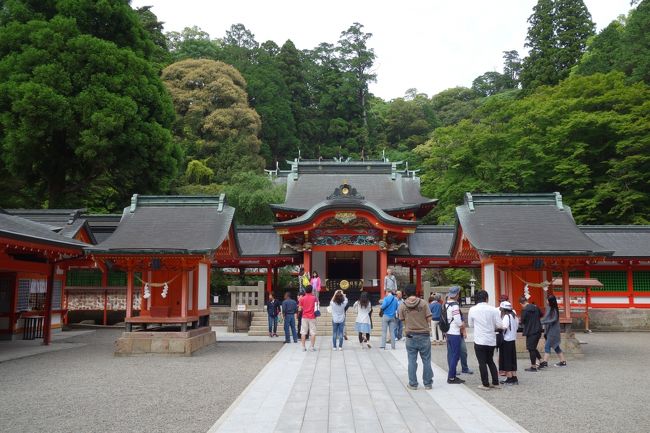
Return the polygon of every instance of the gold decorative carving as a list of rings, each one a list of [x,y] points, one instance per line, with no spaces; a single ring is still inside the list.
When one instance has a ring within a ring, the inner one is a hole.
[[[342,290],[346,290],[350,287],[350,283],[346,280],[341,280],[339,284],[339,286]]]
[[[335,216],[334,218],[339,221],[340,221],[344,224],[347,224],[351,222],[356,219],[356,213],[354,212],[336,212]]]

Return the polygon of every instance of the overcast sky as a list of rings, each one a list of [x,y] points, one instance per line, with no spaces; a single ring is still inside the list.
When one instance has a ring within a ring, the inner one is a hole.
[[[409,87],[431,95],[447,88],[457,86],[470,86],[473,79],[484,72],[502,69],[502,51],[516,49],[523,55],[528,19],[537,0],[328,0],[322,1],[296,0],[132,0],[132,7],[151,5],[159,20],[165,22],[165,31],[178,31],[195,25],[209,33],[212,38],[222,37],[231,24],[241,23],[254,33],[257,42],[272,40],[281,45],[290,38],[299,49],[310,49],[322,42],[336,43],[341,32],[355,22],[359,22],[365,26],[364,30],[373,34],[368,45],[375,49],[377,82],[371,85],[371,92],[385,99],[400,98]],[[618,16],[630,10],[630,0],[585,0],[598,29],[602,29]]]

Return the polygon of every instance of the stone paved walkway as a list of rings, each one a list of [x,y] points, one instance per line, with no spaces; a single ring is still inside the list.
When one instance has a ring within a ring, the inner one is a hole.
[[[407,359],[403,341],[398,343],[396,351],[386,351],[377,349],[363,350],[351,343],[341,352],[333,352],[328,344],[321,344],[321,349],[316,352],[302,352],[299,344],[285,345],[275,357],[215,424],[208,433],[256,432],[299,433],[316,432],[356,433],[387,432],[393,433],[408,432],[525,432],[523,428],[488,403],[464,385],[446,385],[446,372],[434,364],[434,390],[408,390],[406,373]]]

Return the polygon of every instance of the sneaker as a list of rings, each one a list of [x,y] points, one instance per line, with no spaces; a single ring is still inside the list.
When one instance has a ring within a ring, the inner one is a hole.
[[[503,388],[499,385],[491,384],[490,387],[492,389],[500,390]]]
[[[537,372],[540,370],[536,367],[532,367],[524,369],[524,371],[531,372]]]
[[[310,350],[310,351],[315,352],[316,352],[316,348],[315,347],[311,347]]]
[[[407,387],[408,389],[413,390],[417,390],[418,388],[417,384],[416,386],[415,386],[408,384]]]
[[[482,385],[478,385],[478,389],[487,391],[493,389],[489,386],[485,386],[481,384]]]
[[[465,370],[462,370],[462,373],[465,374],[474,374],[473,370],[469,369]]]
[[[540,369],[548,367],[548,363],[547,361],[544,361],[540,362],[538,369],[539,367]]]
[[[307,350],[304,346],[302,349],[303,352],[306,352]]]
[[[566,361],[560,361],[562,362],[555,363],[554,366],[557,367],[566,367],[567,365]]]
[[[447,382],[449,384],[460,384],[465,383],[465,381],[457,377],[453,379],[448,379]]]
[[[425,390],[430,390],[432,389],[432,385],[426,385],[424,386]]]
[[[507,386],[511,386],[518,385],[518,379],[514,378],[512,380],[506,381],[504,385]]]
[[[338,351],[342,351],[343,349],[344,348],[340,347],[339,346]]]

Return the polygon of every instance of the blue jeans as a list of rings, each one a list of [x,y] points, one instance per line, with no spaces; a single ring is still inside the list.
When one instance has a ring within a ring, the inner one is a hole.
[[[276,334],[277,332],[278,317],[276,316],[270,316],[269,314],[268,319],[268,325],[269,333],[272,334]]]
[[[398,318],[396,318],[396,327],[394,335],[396,340],[400,340],[402,338],[403,334],[403,321]]]
[[[339,346],[337,347],[342,347],[343,343],[345,322],[335,323],[337,322],[332,322],[333,329],[333,333],[332,337],[333,347],[336,348],[337,346],[337,339],[339,342]]]
[[[463,374],[464,373],[469,371],[469,369],[467,359],[467,348],[466,343],[464,338],[461,338],[460,351],[460,362]]]
[[[292,337],[294,342],[297,342],[298,338],[297,337],[297,333],[295,319],[295,314],[290,314],[285,316],[284,321],[284,326],[285,342],[289,343],[290,339],[289,330],[291,330]]]
[[[380,344],[380,348],[385,348],[387,334],[387,330],[390,337],[391,348],[395,350],[395,339],[396,317],[388,317],[384,315],[382,318],[382,336]]]
[[[447,358],[449,371],[448,372],[448,379],[454,379],[456,376],[456,368],[460,358],[461,343],[462,337],[459,335],[453,335],[447,334]]]
[[[549,354],[551,353],[551,349],[555,349],[553,350],[557,353],[556,354],[562,353],[562,351],[560,347],[560,343],[557,343],[553,348],[551,345],[548,339],[547,339],[545,343],[544,351]]]
[[[408,370],[409,384],[414,387],[418,387],[417,374],[417,356],[419,352],[423,365],[423,384],[426,386],[432,385],[433,379],[433,372],[431,364],[431,344],[429,335],[414,335],[410,337],[407,336],[405,345],[408,357]]]

